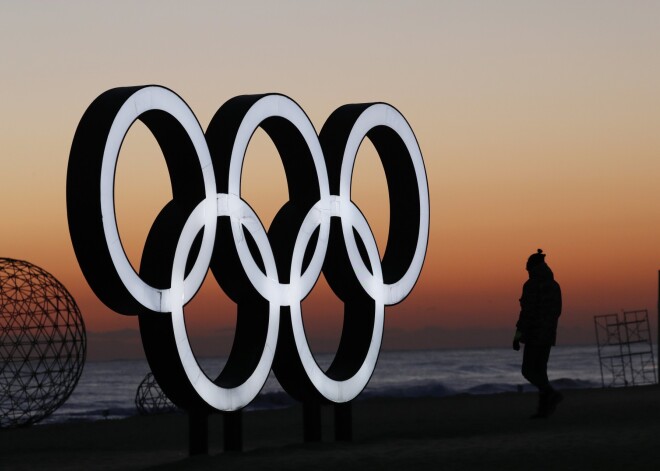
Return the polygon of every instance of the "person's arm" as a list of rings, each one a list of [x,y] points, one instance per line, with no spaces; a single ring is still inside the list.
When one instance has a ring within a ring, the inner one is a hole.
[[[513,342],[513,348],[515,351],[519,351],[520,349],[520,340],[522,337],[522,332],[521,332],[518,330],[515,331]]]
[[[516,324],[516,334],[518,342],[525,342],[525,337],[531,330],[532,325],[538,320],[536,319],[538,308],[538,291],[535,283],[529,280],[523,285],[523,291],[520,302],[521,309],[518,321]]]

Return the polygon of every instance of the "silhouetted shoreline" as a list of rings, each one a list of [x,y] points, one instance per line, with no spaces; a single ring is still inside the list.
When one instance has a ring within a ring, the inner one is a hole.
[[[657,469],[657,438],[660,434],[660,386],[646,386],[637,388],[577,390],[564,391],[566,398],[552,418],[544,420],[531,420],[527,417],[534,411],[536,396],[532,394],[504,394],[407,399],[370,399],[354,404],[354,442],[334,443],[331,408],[324,408],[323,443],[305,444],[302,440],[302,415],[300,406],[285,409],[248,412],[244,417],[245,452],[222,454],[221,418],[215,417],[211,420],[210,456],[187,457],[187,420],[182,414],[90,422],[44,425],[29,428],[0,431],[0,466],[2,470],[35,469],[67,470],[72,469],[126,470],[153,469],[315,469],[342,470],[349,469],[563,469]]]

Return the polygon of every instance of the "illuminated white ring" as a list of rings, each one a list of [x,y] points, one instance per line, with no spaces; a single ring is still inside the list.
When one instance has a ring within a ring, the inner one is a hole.
[[[161,312],[169,312],[170,298],[169,289],[159,289],[151,286],[142,280],[132,267],[124,251],[119,235],[115,213],[114,196],[115,171],[119,153],[123,140],[132,124],[144,113],[151,110],[162,110],[178,121],[189,137],[196,151],[204,182],[205,198],[201,205],[204,209],[198,216],[203,221],[204,231],[200,251],[192,269],[185,281],[188,302],[202,284],[210,263],[217,224],[215,206],[216,185],[210,155],[203,132],[194,114],[183,100],[171,90],[156,86],[151,86],[140,89],[129,97],[117,112],[108,134],[103,154],[100,179],[100,194],[103,229],[108,250],[117,273],[123,284],[132,296],[141,304],[152,311]]]
[[[218,194],[209,150],[205,136],[196,118],[185,102],[170,90],[154,86],[142,88],[131,94],[116,113],[103,146],[99,186],[103,235],[113,265],[119,279],[134,300],[151,311],[171,313],[173,338],[184,374],[198,396],[210,406],[220,410],[236,410],[248,404],[258,393],[270,373],[278,338],[280,307],[290,306],[292,332],[299,359],[309,381],[323,397],[334,402],[349,402],[364,388],[374,370],[382,339],[385,305],[398,303],[410,292],[420,273],[428,240],[429,218],[428,184],[420,149],[410,126],[397,110],[386,104],[367,105],[350,128],[340,169],[339,195],[330,195],[329,178],[319,137],[305,112],[290,98],[280,95],[267,95],[255,100],[243,116],[235,134],[228,169],[228,194]],[[204,184],[204,198],[190,214],[181,232],[175,251],[169,289],[159,289],[147,284],[134,271],[124,252],[119,236],[115,215],[114,194],[115,170],[122,142],[135,120],[150,110],[160,110],[178,122],[192,144],[198,158]],[[236,387],[224,388],[209,379],[200,368],[194,355],[185,328],[184,307],[201,286],[212,260],[218,217],[229,216],[233,241],[241,264],[252,286],[269,304],[269,315],[264,344],[256,369],[241,372],[248,378]],[[272,248],[265,230],[258,217],[240,195],[242,165],[252,134],[270,117],[288,121],[302,137],[313,160],[320,196],[301,223],[294,243],[288,284],[280,283]],[[389,128],[401,139],[411,160],[419,198],[419,233],[411,262],[399,280],[386,285],[376,242],[364,216],[351,200],[351,184],[354,162],[361,143],[371,130],[381,126]],[[317,365],[309,347],[303,326],[301,302],[316,284],[326,257],[332,216],[340,218],[347,253],[358,281],[374,303],[373,327],[366,355],[350,378],[340,375],[331,378]],[[203,233],[200,250],[189,274],[184,276],[190,250],[201,229]],[[264,266],[263,270],[257,265],[246,243],[245,228],[255,242]],[[94,150],[94,139],[79,138],[77,130],[74,146],[77,152],[75,162],[80,161],[78,147]],[[303,273],[303,259],[309,243],[317,230],[319,235],[309,264]],[[366,251],[369,269],[360,255],[354,231],[361,240]],[[102,284],[97,289],[110,297],[116,295],[114,285],[107,288]],[[193,400],[186,384],[181,400]],[[86,263],[94,263],[86,251],[79,251]],[[79,129],[87,129],[90,118],[84,118]],[[90,174],[83,168],[75,170],[81,175]],[[94,116],[103,114],[103,110],[94,109]],[[76,214],[76,224],[83,218]],[[96,177],[90,186],[94,190]],[[123,289],[118,295],[127,296]]]
[[[171,282],[171,307],[173,331],[180,360],[190,384],[201,398],[209,405],[219,410],[230,411],[237,410],[249,404],[260,391],[270,372],[276,347],[279,327],[279,306],[273,303],[269,303],[269,318],[266,339],[260,359],[253,373],[241,385],[231,388],[223,388],[208,378],[199,365],[192,350],[186,331],[183,307],[190,296],[196,294],[187,292],[190,287],[183,282],[189,253],[196,236],[204,226],[203,213],[207,210],[201,202],[192,213],[183,228],[174,257]],[[274,256],[267,241],[265,232],[251,208],[238,197],[231,195],[217,194],[216,216],[230,216],[232,220],[240,219],[256,241],[259,248],[268,248],[260,253],[264,262],[267,276],[277,278]]]
[[[340,199],[343,207],[351,202],[351,188],[353,168],[359,147],[368,132],[376,126],[385,126],[395,131],[402,140],[411,158],[416,177],[420,208],[420,222],[416,248],[410,265],[405,274],[396,282],[386,285],[367,269],[360,255],[351,226],[342,218],[342,229],[349,258],[358,280],[367,293],[374,299],[382,299],[386,305],[396,304],[406,297],[414,286],[421,271],[427,247],[429,226],[429,195],[426,174],[420,148],[412,130],[403,116],[392,106],[380,103],[369,107],[360,115],[350,132],[344,152],[340,176]]]
[[[315,214],[323,216],[319,209],[327,208],[330,195],[328,175],[324,157],[316,131],[306,114],[297,103],[284,95],[267,95],[253,104],[244,117],[237,132],[231,156],[228,180],[228,193],[240,197],[242,169],[246,151],[253,134],[265,119],[276,117],[286,119],[294,125],[305,141],[312,157],[318,180],[321,204],[314,207]],[[295,304],[304,298],[313,288],[320,274],[325,256],[330,228],[330,219],[326,212],[325,217],[320,217],[320,230],[319,239],[312,257],[312,261],[300,280],[300,284],[293,289],[291,284],[280,284],[278,278],[264,275],[254,260],[244,240],[243,228],[240,220],[233,217],[231,226],[240,261],[251,283],[263,298],[284,305]],[[258,249],[263,252],[264,246]]]
[[[290,273],[290,283],[282,297],[282,306],[292,306],[298,304],[309,294],[315,285],[322,270],[329,242],[330,217],[332,216],[333,205],[337,206],[338,202],[335,196],[329,196],[318,201],[308,212],[301,225],[297,235],[292,254]],[[305,272],[301,275],[303,259],[311,237],[317,228],[321,228],[316,242],[317,248],[314,253]]]
[[[290,308],[293,333],[299,356],[307,376],[320,394],[330,401],[339,403],[351,401],[363,390],[371,377],[376,365],[382,339],[384,324],[384,303],[381,296],[374,298],[375,304],[374,324],[370,344],[365,358],[359,370],[350,378],[339,381],[329,378],[317,364],[308,344],[304,328],[300,303],[292,304]],[[378,286],[382,285],[382,276],[381,263],[376,242],[368,224],[363,215],[354,203],[341,201],[337,197],[333,197],[331,206],[332,210],[332,215],[350,222],[350,227],[355,228],[363,242],[367,252],[369,262],[373,269],[374,274],[371,281],[380,279],[380,283],[376,282]],[[302,253],[294,252],[292,265],[291,282],[293,286],[300,278],[300,271],[302,267]],[[305,247],[309,241],[312,231],[301,231],[295,247]],[[379,291],[372,287],[372,291]],[[304,252],[303,248],[298,252]]]

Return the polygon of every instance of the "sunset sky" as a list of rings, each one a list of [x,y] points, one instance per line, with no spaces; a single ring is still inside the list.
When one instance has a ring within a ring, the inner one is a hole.
[[[541,247],[563,290],[564,305],[558,343],[594,343],[593,315],[648,308],[655,326],[660,247],[660,2],[576,1],[350,1],[142,2],[36,1],[0,2],[0,256],[27,260],[54,274],[75,297],[85,317],[91,359],[140,355],[136,318],[118,315],[103,306],[89,288],[76,261],[68,231],[65,194],[67,161],[74,132],[85,109],[102,92],[118,86],[157,84],[172,88],[190,105],[204,129],[222,103],[239,94],[282,92],[300,103],[318,131],[334,109],[346,103],[386,101],[401,111],[415,131],[426,163],[431,199],[431,230],[425,267],[413,292],[402,304],[386,309],[384,348],[433,348],[508,345],[514,329],[527,257]],[[140,122],[132,128],[124,144],[117,169],[116,203],[122,241],[134,266],[138,266],[145,237],[157,213],[171,196],[166,166],[154,139]],[[273,145],[261,130],[249,146],[243,177],[243,196],[267,224],[287,198],[283,169]],[[188,323],[195,347],[204,354],[222,353],[229,348],[235,316],[233,306],[210,278],[189,309]],[[387,239],[388,201],[384,172],[370,143],[364,143],[358,156],[353,183],[354,200],[366,215],[383,251]],[[334,349],[339,333],[342,308],[322,280],[303,306],[312,346],[318,351]]]

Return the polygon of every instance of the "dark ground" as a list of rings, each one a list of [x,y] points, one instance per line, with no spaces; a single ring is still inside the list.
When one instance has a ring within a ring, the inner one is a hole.
[[[357,401],[353,407],[354,440],[349,443],[333,442],[332,409],[324,408],[323,443],[305,444],[302,439],[302,411],[300,407],[277,410],[244,413],[244,452],[222,453],[222,417],[212,417],[210,431],[210,455],[189,458],[187,452],[187,417],[179,414],[90,423],[43,425],[22,429],[0,430],[0,470],[78,470],[82,469],[123,470],[151,469],[156,470],[256,470],[260,469],[315,470],[453,470],[525,470],[660,469],[660,387],[653,386],[622,389],[564,391],[565,399],[552,418],[544,420],[528,420],[537,400],[533,394],[504,394],[484,396],[463,396],[429,399],[376,399]]]

